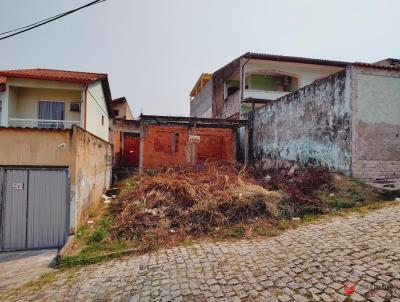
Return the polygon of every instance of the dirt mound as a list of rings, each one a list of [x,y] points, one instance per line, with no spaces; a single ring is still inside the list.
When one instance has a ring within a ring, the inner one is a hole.
[[[250,171],[239,164],[223,162],[207,162],[202,165],[168,169],[153,175],[142,176],[137,181],[134,187],[123,194],[116,201],[111,204],[111,212],[114,217],[111,229],[112,235],[118,238],[134,239],[143,237],[149,230],[160,236],[166,236],[171,233],[179,232],[185,234],[206,234],[215,228],[230,226],[260,217],[273,217],[277,215],[277,206],[281,198],[281,193],[274,191],[268,191],[251,175]]]

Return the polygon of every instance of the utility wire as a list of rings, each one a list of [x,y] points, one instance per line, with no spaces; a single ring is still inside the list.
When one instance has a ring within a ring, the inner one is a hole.
[[[7,34],[10,34],[0,38],[0,40],[6,39],[16,35],[21,34],[25,32],[41,26],[71,14],[83,9],[106,1],[107,0],[96,0],[75,9],[71,10],[65,12],[36,22],[25,26],[0,33],[0,36]]]

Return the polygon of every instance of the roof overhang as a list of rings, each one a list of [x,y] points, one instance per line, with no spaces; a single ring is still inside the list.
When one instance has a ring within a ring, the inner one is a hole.
[[[247,120],[237,120],[217,119],[207,118],[187,117],[169,116],[147,115],[142,114],[139,118],[138,122],[144,125],[173,125],[190,126],[190,127],[194,126],[202,128],[239,128],[247,125]]]

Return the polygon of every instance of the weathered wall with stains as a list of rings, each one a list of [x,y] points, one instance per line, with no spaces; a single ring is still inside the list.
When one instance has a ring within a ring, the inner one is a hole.
[[[240,71],[240,67],[242,63],[242,59],[238,58],[220,69],[213,73],[212,80],[212,110],[213,118],[221,118],[223,112],[224,106],[224,83],[228,80],[234,78],[234,74],[238,74]]]
[[[240,113],[241,109],[240,90],[238,90],[227,98],[224,103],[223,110],[221,114],[221,118],[229,118],[236,114]]]
[[[293,93],[279,99],[271,104],[255,110],[252,131],[251,143],[253,160],[256,165],[264,168],[283,163],[292,162],[306,163],[313,162],[328,167],[333,170],[349,173],[351,165],[351,114],[349,78],[346,71],[342,71],[312,84],[304,87]]]
[[[151,169],[175,166],[193,163],[203,162],[207,159],[234,160],[235,158],[234,132],[230,129],[214,128],[197,128],[184,126],[164,125],[145,125],[143,135],[143,169]],[[200,142],[196,144],[189,142],[189,135],[196,135],[200,136]]]
[[[111,183],[113,150],[112,145],[105,141],[78,127],[73,127],[73,137],[75,149],[75,168],[74,166],[76,180],[75,205],[76,210],[75,215],[76,227],[82,225],[87,217],[89,207],[94,203],[99,201],[104,191],[110,187]]]
[[[102,194],[104,189],[109,187],[111,178],[112,152],[112,146],[108,143],[80,128],[74,125],[72,129],[59,130],[53,129],[17,128],[0,128],[0,139],[1,143],[0,152],[0,166],[43,167],[64,167],[69,169],[71,185],[70,190],[70,226],[71,232],[82,224],[90,204],[99,200]]]
[[[206,83],[206,84],[199,93],[199,94],[190,101],[190,117],[212,118],[212,87],[213,87],[212,83],[212,79]]]
[[[352,97],[353,107],[356,108],[353,120],[354,127],[353,132],[354,139],[353,148],[353,162],[352,169],[355,176],[365,178],[391,177],[400,175],[400,70],[366,67],[356,65],[352,67]]]

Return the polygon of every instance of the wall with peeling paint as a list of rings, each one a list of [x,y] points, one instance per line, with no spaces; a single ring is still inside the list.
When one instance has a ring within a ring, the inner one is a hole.
[[[354,128],[353,131],[354,140],[353,147],[353,162],[352,169],[355,176],[363,178],[375,178],[400,176],[400,70],[376,68],[359,66],[352,66],[352,97],[353,107],[356,108],[353,119]]]
[[[333,170],[349,173],[351,166],[351,107],[349,70],[345,70],[320,80],[302,88],[295,92],[280,98],[271,104],[257,109],[249,116],[253,119],[252,134],[250,140],[252,157],[255,164],[259,167],[265,168],[291,162],[307,163],[311,162],[326,166]]]

